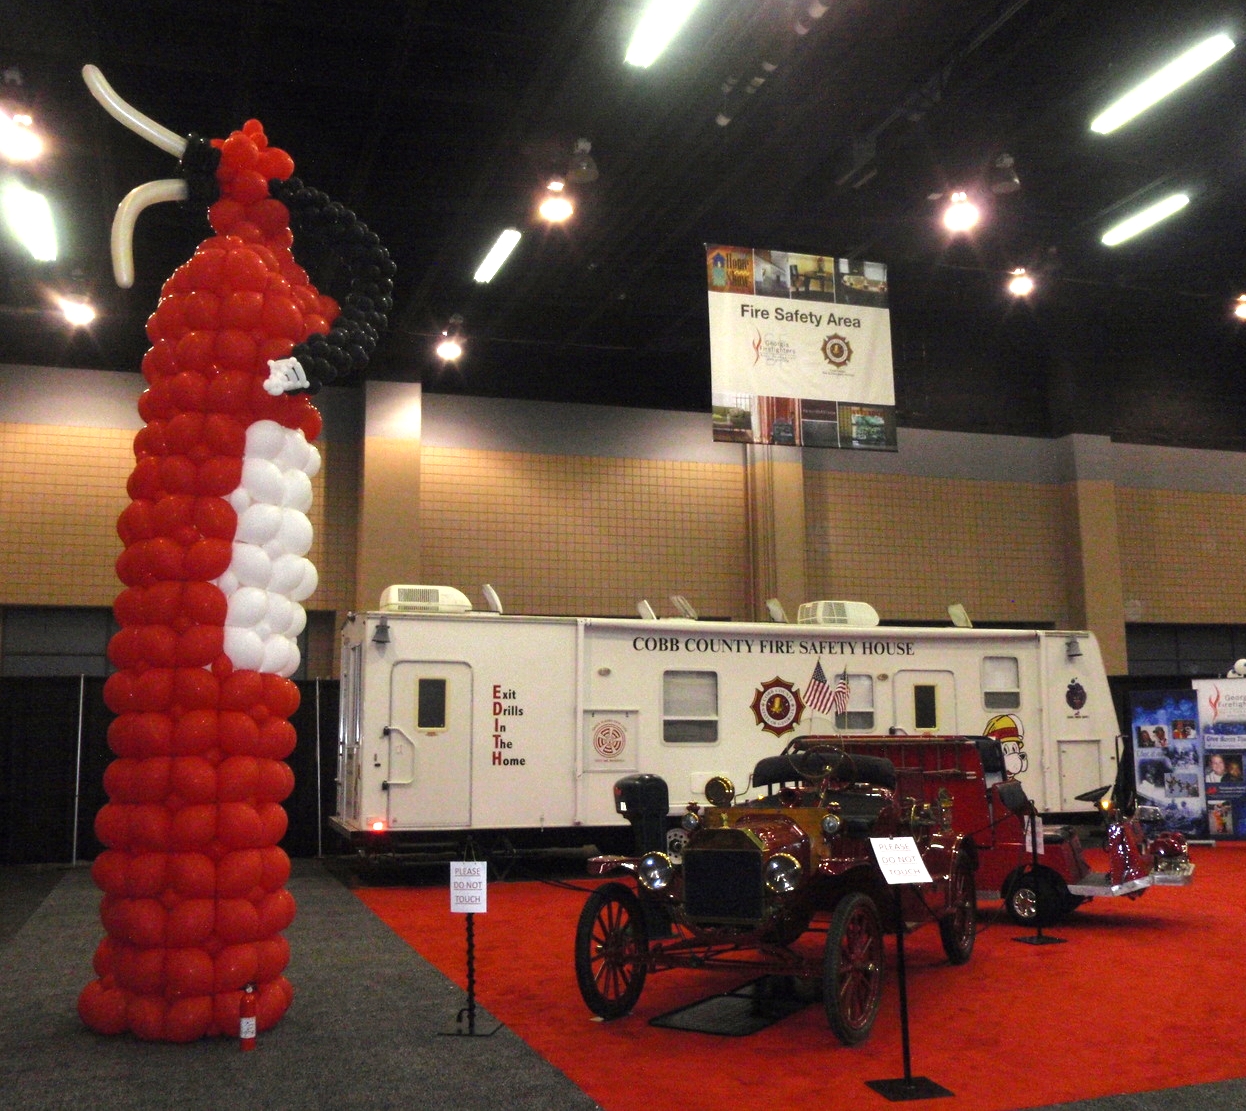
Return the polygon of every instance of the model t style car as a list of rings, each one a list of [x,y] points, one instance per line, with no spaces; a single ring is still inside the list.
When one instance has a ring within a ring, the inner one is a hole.
[[[589,874],[630,876],[635,883],[616,880],[594,889],[576,927],[575,964],[579,988],[588,1008],[605,1019],[627,1014],[639,999],[648,972],[675,967],[747,967],[819,983],[831,1030],[847,1045],[869,1036],[882,997],[885,933],[936,920],[947,957],[955,965],[969,961],[976,933],[975,854],[973,843],[951,828],[950,807],[900,794],[892,761],[871,755],[850,755],[827,739],[798,738],[781,753],[758,761],[751,786],[767,793],[740,802],[726,777],[715,777],[706,784],[707,806],[690,803],[681,821],[688,835],[677,860],[663,850],[669,794],[664,780],[652,775],[628,775],[615,784],[615,805],[637,831],[637,856],[598,856],[589,861]],[[888,888],[876,861],[870,839],[913,837],[933,883]],[[808,946],[793,946],[815,922],[827,934],[821,957],[808,955]]]

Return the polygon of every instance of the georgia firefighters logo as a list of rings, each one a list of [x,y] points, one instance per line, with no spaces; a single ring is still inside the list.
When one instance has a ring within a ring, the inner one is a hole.
[[[755,693],[751,705],[757,724],[765,731],[779,737],[792,730],[801,719],[804,708],[803,699],[794,685],[776,677],[762,685]]]
[[[845,336],[838,334],[828,336],[823,342],[821,349],[824,357],[829,364],[837,368],[841,368],[847,365],[851,360],[853,353],[851,344]]]
[[[593,730],[592,737],[593,748],[600,758],[607,760],[615,760],[619,758],[626,746],[627,740],[626,729],[616,720],[606,720],[598,723]]]

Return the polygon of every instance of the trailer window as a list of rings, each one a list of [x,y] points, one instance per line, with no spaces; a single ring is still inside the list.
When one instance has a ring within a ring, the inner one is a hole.
[[[914,708],[914,726],[918,729],[935,730],[938,726],[937,701],[937,687],[933,684],[915,684],[913,688]]]
[[[873,676],[866,674],[848,674],[847,678],[849,689],[848,705],[845,713],[835,713],[835,729],[856,732],[872,732],[875,726],[875,721]]]
[[[417,728],[421,730],[442,730],[446,728],[447,682],[444,678],[419,678],[417,685]]]
[[[668,743],[715,743],[718,738],[718,677],[716,672],[668,671],[663,674],[663,740]]]
[[[1019,709],[1021,704],[1018,658],[1009,656],[985,656],[982,662],[982,681],[983,705],[985,709],[1002,711]]]

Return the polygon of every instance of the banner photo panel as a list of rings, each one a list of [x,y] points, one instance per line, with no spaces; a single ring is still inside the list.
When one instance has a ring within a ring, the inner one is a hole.
[[[886,265],[882,263],[707,243],[706,256],[714,438],[719,441],[870,450],[896,450],[894,382]]]

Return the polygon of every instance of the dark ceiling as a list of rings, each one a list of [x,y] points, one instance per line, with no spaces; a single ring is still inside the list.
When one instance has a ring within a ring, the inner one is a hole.
[[[1111,137],[1093,136],[1086,125],[1099,109],[1171,53],[1218,29],[1241,34],[1241,4],[1214,0],[836,0],[815,20],[808,0],[704,0],[671,49],[648,71],[622,61],[642,0],[211,0],[8,0],[0,64],[23,81],[0,92],[26,98],[56,145],[34,171],[65,224],[61,261],[36,268],[5,244],[0,288],[0,362],[137,370],[160,283],[206,233],[202,215],[164,205],[140,218],[133,290],[111,288],[106,241],[113,208],[135,184],[172,175],[172,160],[120,127],[91,100],[79,72],[95,62],[121,96],[176,132],[223,136],[255,115],[308,182],[349,206],[380,235],[398,265],[394,314],[369,373],[453,393],[708,410],[710,386],[702,244],[707,241],[878,260],[889,266],[899,423],[1052,436],[1076,430],[1179,443],[1195,419],[1194,442],[1246,448],[1238,400],[1246,346],[1227,309],[1246,288],[1246,45],[1240,46],[1176,97]],[[954,242],[938,227],[935,194],[982,187],[984,170],[1003,151],[1013,155],[1022,189],[995,199],[974,238]],[[535,200],[582,136],[590,140],[601,177],[576,191],[577,215],[549,230],[534,217]],[[1127,206],[1180,186],[1193,197],[1184,213],[1134,243],[1108,251],[1097,236]],[[45,304],[43,290],[73,282],[106,310],[90,329],[74,335]],[[507,224],[526,232],[520,248],[490,285],[475,285],[471,275],[493,238]],[[442,367],[429,342],[455,312],[463,316],[470,346],[458,367]],[[1026,307],[1000,295],[1002,272],[1018,264],[1037,273],[1044,288]]]

